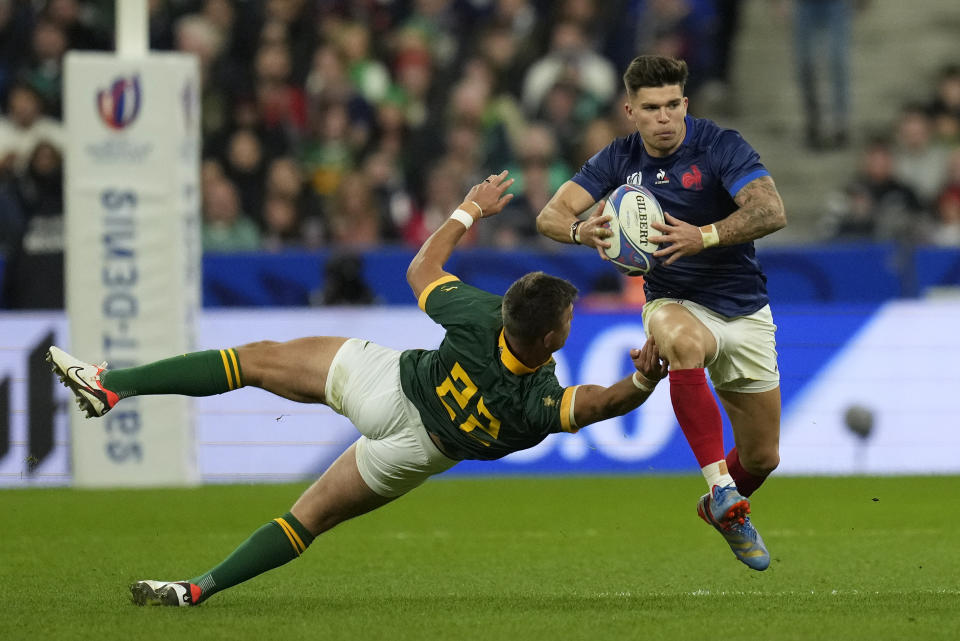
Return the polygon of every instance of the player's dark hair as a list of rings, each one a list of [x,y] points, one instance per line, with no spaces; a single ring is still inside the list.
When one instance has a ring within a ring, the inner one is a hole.
[[[561,325],[563,314],[576,298],[578,291],[576,287],[566,280],[549,275],[541,271],[526,274],[512,284],[503,297],[502,312],[504,327],[509,334],[524,342],[531,342],[541,338]]]
[[[657,87],[673,85],[679,85],[682,92],[688,77],[688,68],[685,61],[671,57],[655,55],[643,55],[635,58],[631,61],[623,75],[623,80],[627,91],[631,95],[641,88],[648,87]]]

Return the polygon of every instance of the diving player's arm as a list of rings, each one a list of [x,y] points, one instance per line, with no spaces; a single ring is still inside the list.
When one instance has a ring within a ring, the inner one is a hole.
[[[683,256],[693,255],[714,246],[734,245],[749,242],[774,232],[786,226],[786,219],[783,202],[770,175],[764,175],[751,181],[741,188],[734,199],[739,208],[724,218],[711,225],[697,227],[676,218],[664,211],[665,223],[652,222],[652,227],[662,233],[648,237],[650,242],[669,244],[655,252],[654,256],[661,259],[668,265]]]
[[[667,375],[668,364],[660,356],[654,340],[650,338],[641,349],[631,350],[631,356],[637,372],[608,387],[586,384],[577,387],[573,410],[573,417],[577,427],[582,427],[606,419],[625,414],[642,404],[649,396],[659,381]]]
[[[464,200],[452,217],[447,219],[425,242],[413,259],[407,269],[407,280],[416,298],[432,283],[446,276],[451,276],[442,269],[457,244],[475,220],[498,214],[514,195],[504,193],[515,180],[507,177],[507,170],[497,175],[492,175],[486,180],[471,188]],[[464,221],[460,219],[464,214],[472,220]]]
[[[579,220],[579,216],[596,203],[593,197],[585,188],[573,181],[568,180],[557,191],[537,216],[536,223],[538,232],[558,242],[582,244],[591,247],[609,247],[609,242],[603,239],[609,232],[602,228],[602,224],[610,220],[610,216],[604,216],[601,209],[579,224],[575,230],[575,237],[571,230],[573,224]]]

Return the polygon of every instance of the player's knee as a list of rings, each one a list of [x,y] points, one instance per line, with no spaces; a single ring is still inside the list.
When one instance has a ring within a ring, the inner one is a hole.
[[[774,449],[749,453],[741,451],[739,453],[740,462],[744,469],[752,475],[764,477],[770,474],[778,467],[780,460],[778,450]]]
[[[276,341],[267,340],[263,340],[242,345],[238,349],[243,351],[262,350],[271,348],[271,347],[279,345],[280,343]]]
[[[336,524],[331,524],[325,521],[322,514],[305,510],[296,504],[291,508],[291,512],[298,521],[315,537],[332,528]]]
[[[693,334],[675,332],[668,335],[665,346],[658,343],[661,353],[665,354],[673,369],[686,369],[703,367],[705,362],[705,348],[699,337]]]
[[[245,368],[252,367],[260,368],[261,364],[267,364],[274,360],[274,353],[281,343],[274,341],[264,340],[243,345],[237,348],[237,352]]]
[[[245,385],[250,385],[262,387],[264,383],[264,379],[273,359],[271,355],[273,348],[282,344],[275,341],[264,340],[242,345],[236,349]]]

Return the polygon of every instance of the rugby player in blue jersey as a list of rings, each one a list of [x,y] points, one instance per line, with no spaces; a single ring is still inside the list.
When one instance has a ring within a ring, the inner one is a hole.
[[[600,248],[610,247],[601,209],[581,222],[580,216],[617,186],[627,183],[642,185],[655,195],[665,212],[665,224],[653,224],[660,234],[649,239],[661,245],[655,255],[661,262],[645,277],[644,327],[668,362],[671,400],[680,425],[706,479],[709,491],[698,501],[698,515],[723,534],[737,558],[756,571],[769,566],[769,553],[749,518],[749,497],[779,464],[780,396],[773,324],[765,283],[752,241],[785,227],[784,207],[773,180],[754,149],[736,132],[687,114],[688,100],[683,93],[688,71],[684,61],[662,56],[640,56],[632,61],[623,76],[627,91],[626,113],[638,132],[615,140],[589,160],[572,179],[563,184],[537,217],[538,230],[554,240]],[[732,424],[736,446],[724,452],[721,415],[705,378],[705,367]]]
[[[501,297],[470,286],[443,269],[452,252],[474,221],[497,214],[513,196],[505,193],[512,182],[504,171],[471,188],[460,208],[428,238],[408,267],[407,279],[422,310],[447,330],[437,349],[397,351],[355,338],[315,337],[282,342],[263,341],[225,350],[205,350],[131,368],[111,370],[81,361],[52,345],[48,359],[89,417],[102,416],[129,396],[152,394],[214,395],[251,385],[298,402],[323,403],[350,419],[362,434],[295,503],[289,512],[262,526],[217,566],[185,581],[138,580],[130,587],[134,603],[191,607],[228,588],[299,557],[318,535],[345,521],[387,504],[464,459],[492,460],[538,444],[551,433],[576,432],[580,427],[631,411],[644,401],[667,372],[653,340],[629,352],[637,370],[610,386],[588,385],[562,386],[555,375],[552,354],[563,346],[569,334],[576,288],[568,282],[537,271],[524,275]]]

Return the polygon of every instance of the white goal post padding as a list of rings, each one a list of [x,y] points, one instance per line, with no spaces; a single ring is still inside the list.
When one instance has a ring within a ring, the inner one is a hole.
[[[67,350],[88,362],[106,358],[114,367],[130,366],[195,349],[195,319],[200,301],[199,165],[199,70],[194,56],[166,53],[134,55],[143,44],[128,36],[128,55],[69,52],[65,72],[66,176],[66,301],[71,337]],[[75,484],[81,486],[191,485],[198,480],[191,399],[163,396],[131,399],[99,421],[86,423],[76,412],[72,420],[72,456]]]

